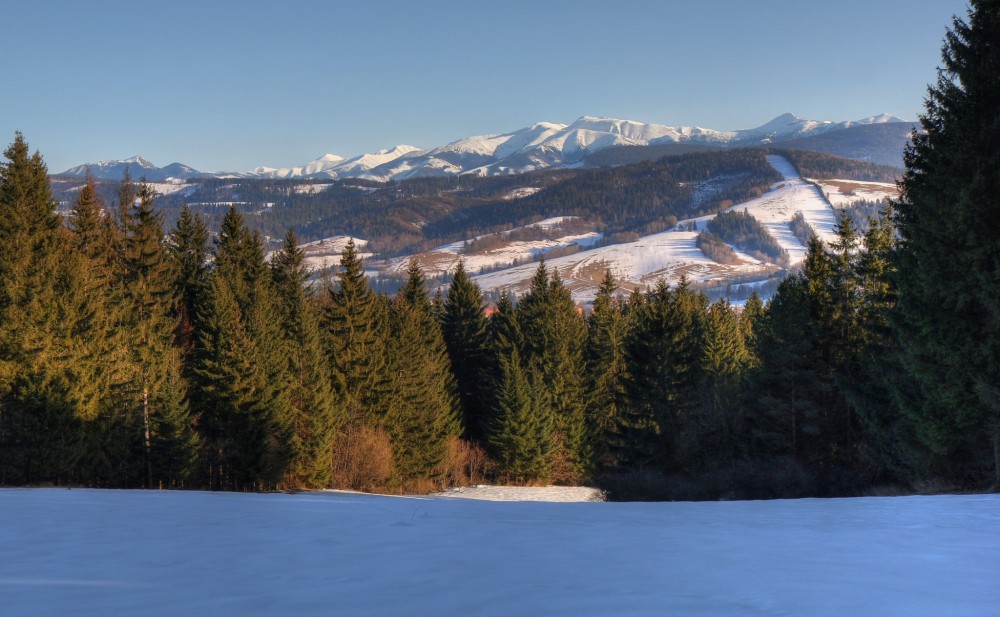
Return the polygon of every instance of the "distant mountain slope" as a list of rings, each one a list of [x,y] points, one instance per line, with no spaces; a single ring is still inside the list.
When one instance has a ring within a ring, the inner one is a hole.
[[[482,176],[512,175],[543,169],[622,164],[711,147],[754,146],[780,144],[899,165],[903,145],[912,125],[885,114],[855,121],[837,122],[810,120],[786,113],[756,128],[726,131],[697,127],[676,127],[625,120],[584,116],[568,125],[542,122],[511,132],[468,137],[427,150],[405,145],[349,158],[327,154],[302,166],[282,168],[258,167],[249,172],[203,173],[178,163],[160,169],[142,157],[77,166],[62,174],[82,178],[88,167],[98,179],[119,179],[128,165],[134,177],[144,176],[151,181],[202,177],[292,179],[343,179],[356,178],[382,181],[470,174]]]
[[[128,159],[120,160],[107,160],[92,164],[79,165],[63,172],[62,176],[78,177],[82,178],[86,176],[88,170],[95,179],[104,180],[121,180],[127,167],[133,179],[144,178],[152,182],[158,182],[170,179],[184,180],[208,177],[212,178],[213,174],[205,174],[186,165],[176,162],[161,168],[140,156],[135,156]]]
[[[847,158],[863,160],[903,169],[903,149],[909,141],[911,132],[919,126],[906,122],[883,123],[848,127],[842,130],[798,138],[781,142],[781,148],[801,149],[825,153]]]

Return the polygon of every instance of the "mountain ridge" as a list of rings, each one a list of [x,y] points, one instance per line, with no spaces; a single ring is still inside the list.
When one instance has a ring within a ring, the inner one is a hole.
[[[902,123],[906,121],[887,114],[840,122],[810,120],[785,112],[757,128],[723,131],[695,126],[671,126],[595,116],[582,116],[569,124],[541,122],[514,131],[465,137],[427,150],[405,144],[348,158],[328,153],[301,166],[280,168],[259,166],[248,172],[201,172],[178,162],[161,169],[140,156],[76,166],[58,175],[83,177],[89,171],[97,179],[119,179],[127,166],[134,177],[143,176],[152,181],[185,180],[194,178],[337,179],[359,178],[382,181],[472,173],[483,176],[517,174],[541,169],[580,166],[586,157],[610,148],[677,144],[718,147],[767,145],[812,138],[862,126]]]

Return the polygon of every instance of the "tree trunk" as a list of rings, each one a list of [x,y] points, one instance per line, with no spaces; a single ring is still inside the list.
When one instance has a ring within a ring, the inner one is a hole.
[[[151,458],[151,436],[149,406],[149,389],[148,385],[144,385],[143,390],[143,407],[145,458],[146,474],[147,478],[146,487],[151,489],[153,485],[152,479]]]

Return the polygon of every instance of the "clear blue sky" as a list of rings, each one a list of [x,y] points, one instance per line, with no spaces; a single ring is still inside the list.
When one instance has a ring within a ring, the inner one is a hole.
[[[9,144],[19,129],[55,173],[77,164],[142,155],[161,166],[177,161],[208,171],[299,165],[328,152],[351,156],[403,143],[429,148],[469,135],[511,131],[541,120],[568,123],[585,114],[675,125],[695,125],[723,130],[755,127],[786,111],[819,120],[848,120],[885,112],[912,120],[921,112],[927,84],[935,79],[943,36],[953,14],[966,15],[963,0],[721,1],[560,1],[354,2],[202,1],[141,2],[1,0],[0,139]]]

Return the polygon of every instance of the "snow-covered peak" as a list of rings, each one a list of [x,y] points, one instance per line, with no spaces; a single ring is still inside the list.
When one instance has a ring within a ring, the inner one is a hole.
[[[901,122],[905,122],[907,121],[887,113],[877,115],[858,120],[853,123],[858,125],[867,124],[880,124]]]
[[[540,122],[506,133],[485,134],[463,138],[429,150],[403,145],[347,158],[334,154],[326,154],[300,167],[257,167],[247,174],[212,174],[217,176],[283,178],[319,178],[324,179],[365,178],[381,180],[474,173],[482,175],[511,174],[554,167],[578,166],[587,156],[608,147],[657,145],[676,143],[720,146],[769,144],[864,125],[904,122],[898,117],[882,114],[855,121],[839,122],[809,120],[791,113],[785,113],[758,127],[733,131],[721,131],[695,126],[671,126],[605,117],[584,115],[570,124]],[[146,159],[136,156],[122,161],[102,161],[94,165],[76,167],[63,173],[82,177],[89,166],[97,178],[121,177],[124,167],[131,166],[134,176],[153,177],[161,171]],[[170,169],[171,177],[189,177],[202,174],[191,169]]]
[[[335,166],[339,163],[345,160],[342,156],[328,153],[319,158],[312,161],[303,167],[298,175],[308,176],[322,172]]]
[[[127,159],[111,160],[103,160],[89,166],[103,169],[111,168],[111,167],[128,165],[145,169],[157,169],[156,165],[141,156],[137,155]]]
[[[390,163],[415,152],[423,152],[419,147],[401,144],[392,148],[380,150],[374,153],[368,153],[345,160],[331,167],[330,173],[339,177],[354,177],[364,175],[376,167]]]

